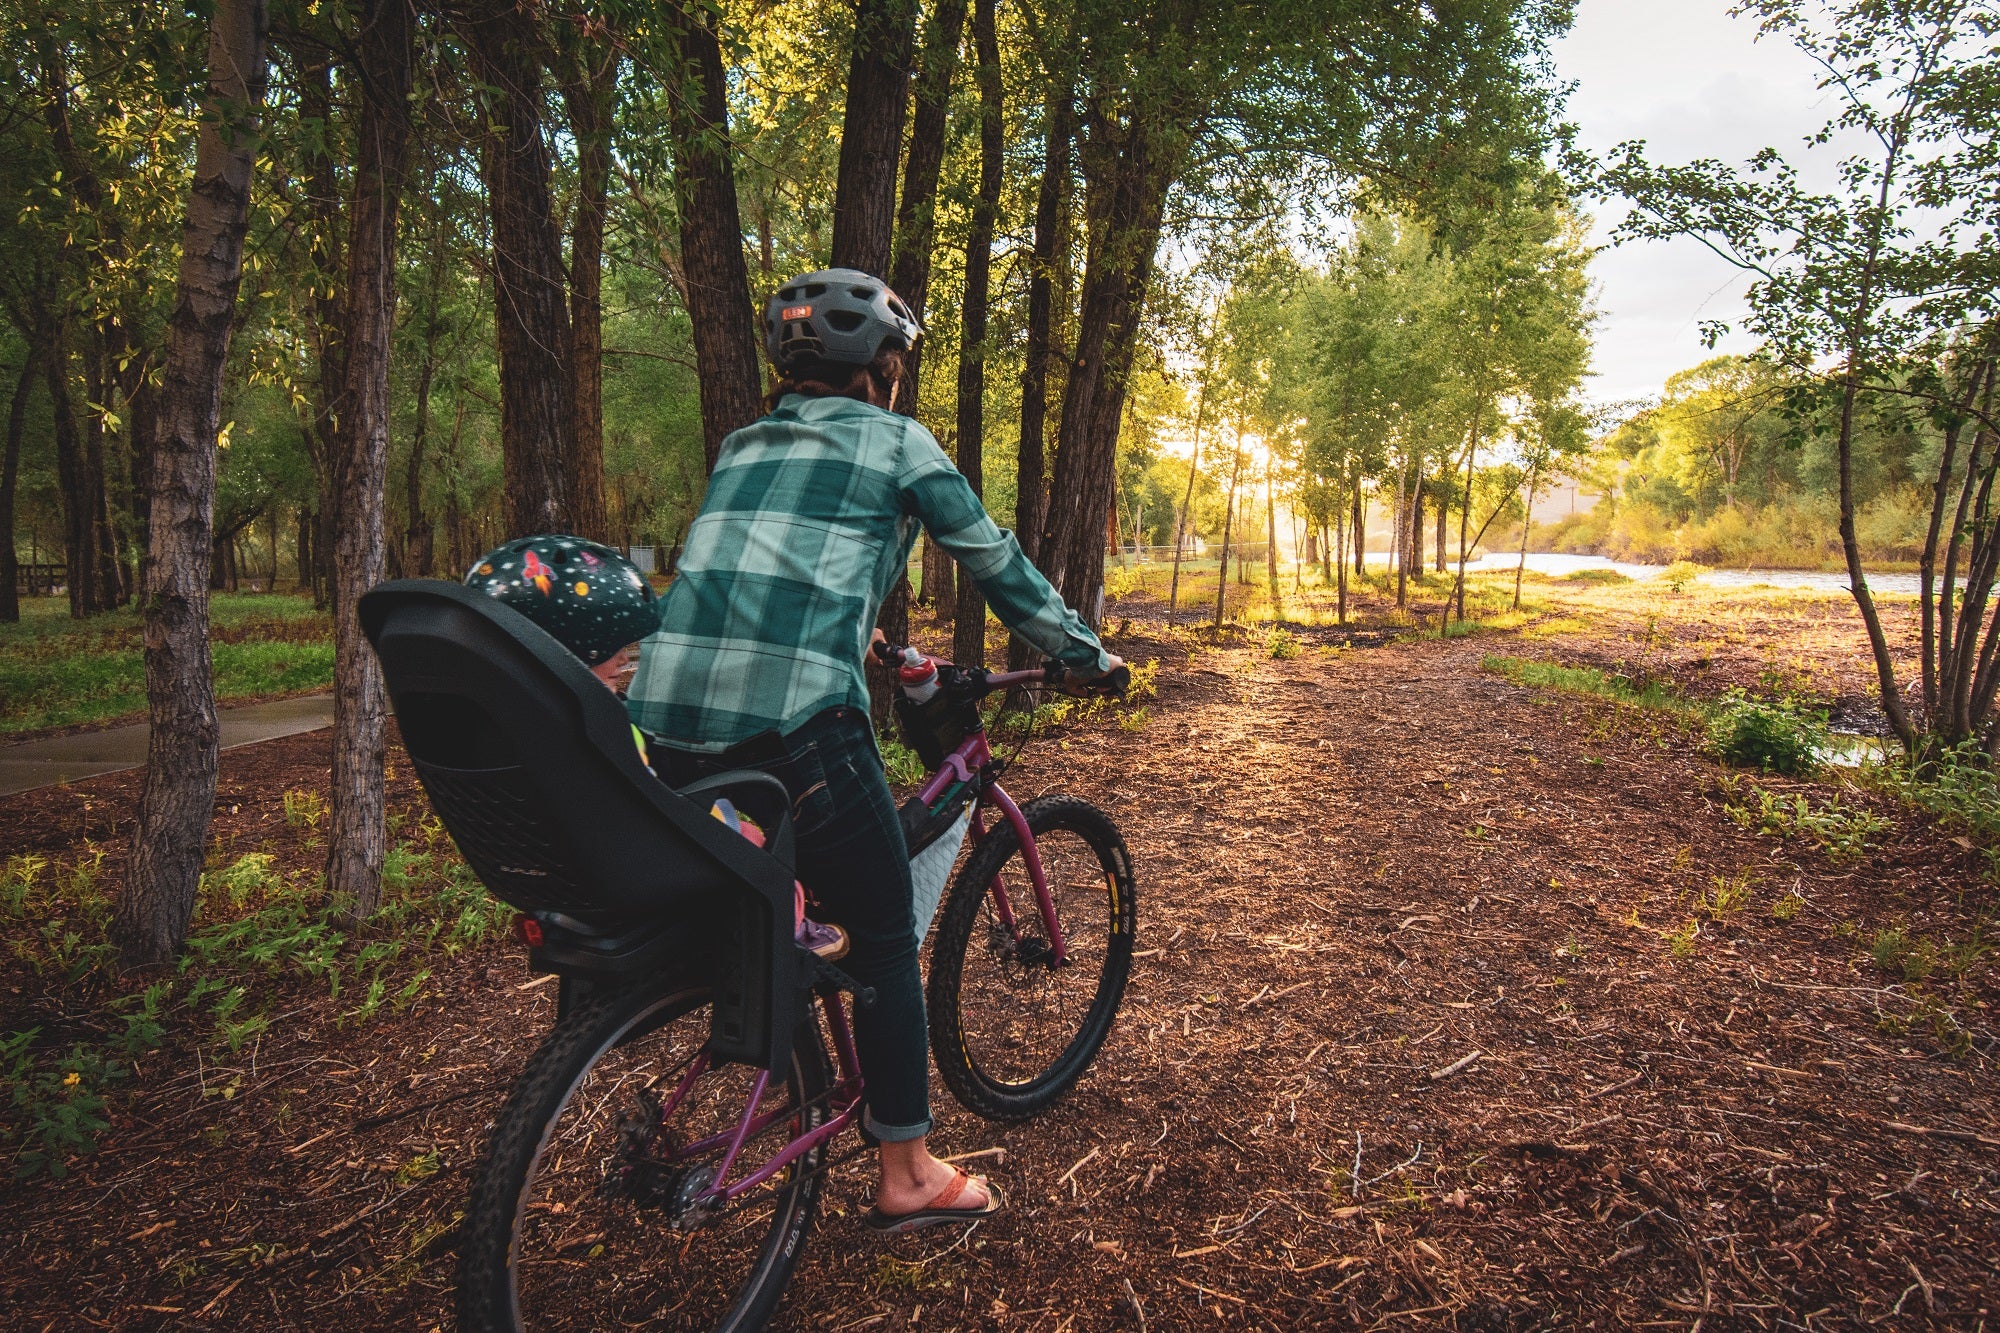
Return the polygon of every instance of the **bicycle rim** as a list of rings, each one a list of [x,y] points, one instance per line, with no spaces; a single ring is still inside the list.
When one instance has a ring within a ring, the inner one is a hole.
[[[759,1329],[767,1322],[799,1257],[820,1187],[823,1150],[807,1156],[737,1203],[712,1211],[698,1201],[720,1166],[727,1146],[698,1149],[703,1140],[729,1136],[748,1101],[757,1071],[735,1065],[691,1074],[709,1035],[707,993],[686,991],[585,1009],[553,1034],[527,1070],[496,1126],[485,1174],[475,1188],[461,1273],[461,1322],[464,1327],[541,1330],[635,1326],[692,1332]],[[816,1027],[803,1024],[785,1077],[771,1079],[759,1109],[790,1111],[744,1144],[729,1178],[739,1179],[824,1117],[825,1062]],[[481,1240],[481,1229],[505,1234],[504,1260]]]
[[[1135,906],[1130,860],[1119,835],[1102,812],[1074,798],[1045,798],[1026,807],[1068,955],[1062,967],[1053,964],[1019,843],[1010,831],[1000,830],[972,855],[955,884],[932,960],[933,1043],[941,1073],[959,1101],[988,1118],[1017,1119],[1034,1114],[1067,1093],[1086,1070],[1107,1036],[1123,994],[1134,940]],[[1004,888],[1015,920],[1009,927],[990,888],[997,879]]]

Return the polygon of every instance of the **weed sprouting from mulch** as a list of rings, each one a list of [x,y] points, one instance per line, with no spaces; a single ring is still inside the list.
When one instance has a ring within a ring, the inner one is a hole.
[[[138,1071],[146,1057],[166,1047],[236,1056],[267,1034],[281,1005],[333,1005],[342,1024],[365,1024],[384,1011],[404,1010],[424,991],[434,958],[449,958],[494,938],[509,918],[460,861],[435,819],[424,819],[391,848],[383,868],[381,905],[366,921],[354,922],[350,904],[326,895],[311,870],[282,871],[269,851],[213,858],[201,881],[194,920],[180,962],[161,976],[137,981],[119,974],[110,934],[111,902],[98,883],[104,852],[90,848],[62,861],[39,855],[11,856],[0,870],[0,926],[12,941],[6,971],[56,1003],[50,1020],[0,1038],[0,1097],[9,1109],[0,1131],[16,1176],[65,1175],[73,1157],[96,1148],[112,1089]],[[237,1087],[223,1082],[216,1090],[226,1101]],[[287,792],[287,814],[301,803]]]

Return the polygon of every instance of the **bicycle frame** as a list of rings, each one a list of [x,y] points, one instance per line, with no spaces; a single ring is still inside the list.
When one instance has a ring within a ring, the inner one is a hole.
[[[727,1179],[746,1142],[804,1109],[793,1106],[758,1112],[772,1077],[770,1070],[760,1070],[734,1128],[686,1145],[665,1158],[668,1163],[697,1159],[722,1147],[725,1152],[712,1180],[694,1202],[718,1210],[767,1182],[786,1167],[837,1137],[857,1119],[864,1085],[847,1012],[837,995],[822,992],[818,998],[833,1040],[837,1077],[826,1102],[834,1114],[824,1123],[804,1132],[737,1182]],[[1021,809],[988,772],[994,761],[983,729],[967,736],[918,790],[918,799],[928,808],[970,786],[974,788],[970,835],[976,844],[1007,824],[1019,840],[1036,907],[1050,949],[1049,966],[1059,968],[1068,964],[1068,950],[1033,834]],[[696,1056],[660,1113],[661,1124],[669,1120],[711,1064],[706,1050]],[[998,920],[1018,943],[1020,936],[1014,905],[1006,886],[997,875],[988,888]],[[1032,670],[994,675],[989,682],[995,689],[1038,682],[1043,673]],[[998,816],[990,825],[985,817],[989,804]]]

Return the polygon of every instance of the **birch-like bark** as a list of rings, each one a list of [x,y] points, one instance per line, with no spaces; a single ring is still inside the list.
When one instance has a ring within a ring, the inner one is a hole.
[[[381,871],[387,854],[383,783],[387,703],[379,663],[363,635],[355,609],[362,594],[382,579],[385,559],[385,493],[390,427],[390,366],[395,314],[397,225],[411,128],[409,109],[415,31],[409,0],[361,0],[356,48],[362,90],[348,243],[346,373],[335,457],[333,592],[335,639],[334,726],[326,881],[333,897],[346,900],[356,920],[372,914],[379,901]]]
[[[180,952],[192,915],[214,801],[218,731],[209,643],[207,582],[223,378],[236,304],[267,71],[268,11],[264,0],[216,0],[209,23],[208,83],[183,236],[176,303],[169,324],[152,469],[144,635],[150,736],[129,874],[111,928],[126,964],[167,964]]]

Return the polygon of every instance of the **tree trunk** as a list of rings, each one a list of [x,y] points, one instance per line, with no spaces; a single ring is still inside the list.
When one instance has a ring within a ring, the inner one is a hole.
[[[1352,534],[1354,573],[1365,577],[1365,506],[1360,480],[1356,479],[1352,499]]]
[[[298,509],[295,554],[297,576],[297,591],[306,592],[312,588],[312,570],[314,562],[313,537],[317,524],[316,516],[310,508],[302,506]]]
[[[130,965],[167,964],[180,952],[193,911],[214,799],[218,732],[209,644],[206,574],[215,480],[222,383],[238,290],[265,81],[268,14],[263,0],[217,0],[210,19],[208,83],[182,243],[177,299],[169,324],[153,466],[144,632],[150,731],[146,766],[127,882],[119,898],[111,934]]]
[[[337,433],[345,375],[342,342],[346,325],[341,192],[331,146],[335,141],[331,59],[322,49],[297,54],[301,69],[298,92],[301,120],[318,123],[322,131],[310,139],[305,166],[306,206],[304,213],[310,227],[308,258],[312,282],[313,338],[315,359],[310,421],[304,433],[307,452],[314,469],[316,504],[311,542],[312,566],[301,577],[309,583],[317,609],[327,607],[332,539],[333,461],[338,448]]]
[[[88,499],[95,581],[100,609],[109,610],[129,600],[123,582],[116,535],[110,512],[109,478],[105,458],[106,419],[100,405],[110,404],[115,395],[106,373],[103,330],[91,329],[86,332],[84,357],[86,402],[92,405],[82,421],[83,471],[91,494]]]
[[[1532,509],[1539,482],[1540,460],[1537,456],[1531,469],[1527,486],[1527,496],[1511,610],[1519,611],[1532,516]]]
[[[718,40],[705,9],[682,5],[675,16],[680,61],[678,94],[669,97],[670,129],[674,139],[674,182],[682,223],[682,259],[700,395],[705,469],[713,469],[723,438],[761,415],[761,349],[745,260],[727,117],[727,87]]]
[[[983,494],[984,377],[987,353],[991,253],[996,232],[1003,175],[1003,92],[994,0],[974,0],[973,31],[981,105],[980,183],[967,242],[965,288],[961,304],[960,358],[958,372],[957,466],[977,494]],[[985,665],[986,604],[980,588],[969,576],[958,579],[953,656],[961,665]]]
[[[424,350],[416,387],[412,440],[405,471],[405,527],[402,564],[405,577],[429,577],[434,569],[435,535],[433,523],[423,504],[423,469],[430,432],[431,400],[437,364],[437,346],[443,329],[440,314],[448,262],[445,251],[446,220],[440,214],[434,227],[428,258],[428,287],[424,317]]]
[[[1276,547],[1274,488],[1272,461],[1271,455],[1267,451],[1266,490],[1267,545],[1266,555],[1267,577],[1272,619],[1279,620],[1283,619]]]
[[[1241,429],[1239,423],[1236,439],[1225,511],[1225,520],[1218,575],[1218,587],[1214,623],[1214,628],[1220,630],[1225,614],[1230,546],[1236,506],[1237,489],[1242,460]]]
[[[1055,279],[1067,229],[1068,202],[1071,188],[1071,152],[1075,129],[1073,89],[1065,84],[1051,93],[1047,109],[1043,176],[1038,190],[1030,274],[1017,457],[1015,535],[1026,556],[1043,568],[1040,540],[1046,508],[1045,479],[1045,441],[1050,370],[1053,359]],[[1008,670],[1026,670],[1037,654],[1020,636],[1009,636]]]
[[[1205,350],[1198,393],[1187,485],[1176,522],[1169,606],[1170,618],[1177,605],[1178,583],[1189,516],[1196,484],[1207,393],[1213,370],[1214,357],[1219,345],[1220,328],[1219,309],[1211,315],[1211,335]]]
[[[888,281],[895,232],[897,177],[910,98],[909,86],[917,15],[917,0],[858,0],[838,163],[831,248],[832,266],[855,268]]]
[[[935,204],[945,147],[945,132],[952,80],[958,61],[967,0],[938,0],[924,25],[925,39],[896,223],[890,284],[920,322],[924,321],[935,240]],[[924,347],[920,341],[907,362],[909,389],[899,406],[905,415],[916,416],[918,372]]]
[[[1449,565],[1447,548],[1448,532],[1449,496],[1441,489],[1437,489],[1436,498],[1437,502],[1434,537],[1434,571],[1440,573],[1446,572]],[[1466,516],[1469,512],[1469,483],[1465,501],[1461,506],[1461,539]]]
[[[93,484],[67,381],[68,345],[62,316],[49,324],[43,363],[52,410],[58,483],[62,507],[64,546],[69,608],[72,618],[83,619],[107,608],[98,583],[98,562],[96,556],[98,486]]]
[[[411,127],[408,109],[415,35],[407,0],[361,0],[357,49],[361,99],[348,246],[345,412],[334,467],[336,524],[332,602],[335,631],[334,732],[326,883],[333,897],[346,900],[356,920],[371,916],[379,902],[381,870],[386,856],[383,779],[387,703],[379,663],[363,636],[356,611],[359,597],[382,578],[384,562],[384,503],[390,427],[389,378],[395,315],[397,222]]]
[[[542,125],[545,51],[533,11],[504,0],[476,0],[460,24],[474,76],[488,88],[487,123],[481,141],[482,170],[491,216],[496,337],[500,371],[502,452],[508,533],[511,537],[564,530],[572,516],[568,464],[575,455],[573,401],[568,359],[571,338],[560,248],[551,199],[549,158]]]
[[[1407,598],[1408,547],[1407,536],[1408,510],[1408,468],[1398,470],[1391,544],[1396,570],[1396,604],[1398,608],[1405,607]]]
[[[1115,449],[1139,322],[1161,230],[1168,186],[1176,174],[1177,154],[1160,146],[1143,120],[1119,130],[1100,114],[1093,120],[1093,139],[1119,141],[1109,170],[1102,223],[1093,245],[1083,285],[1080,321],[1064,399],[1040,561],[1068,603],[1093,623],[1103,565],[1102,533],[1114,490]]]
[[[3,457],[0,461],[0,623],[15,623],[19,621],[18,583],[19,574],[15,532],[20,450],[24,431],[27,402],[37,367],[37,355],[31,351],[25,356],[9,406]]]
[[[1334,553],[1337,593],[1337,624],[1345,625],[1347,619],[1348,569],[1346,545],[1347,529],[1341,510],[1337,507],[1335,511]],[[1355,527],[1356,540],[1359,541],[1359,529]],[[1358,482],[1356,488],[1358,496]]]
[[[922,547],[920,577],[916,598],[919,604],[931,607],[940,618],[947,620],[952,616],[955,603],[953,587],[953,561],[947,552],[926,534]]]
[[[563,89],[577,156],[577,204],[571,220],[569,363],[575,447],[570,468],[569,532],[597,541],[607,540],[604,493],[602,381],[603,377],[602,278],[614,107],[622,57],[610,44],[586,39],[579,42],[578,67]]]
[[[1466,567],[1469,555],[1467,535],[1472,501],[1477,448],[1483,429],[1483,412],[1476,419],[1469,436],[1464,473],[1464,494],[1459,532],[1459,546],[1455,595],[1456,618],[1462,622],[1465,618],[1465,593]],[[1443,555],[1445,508],[1441,501],[1439,520],[1439,555]]]

